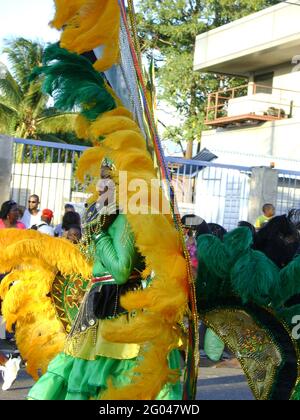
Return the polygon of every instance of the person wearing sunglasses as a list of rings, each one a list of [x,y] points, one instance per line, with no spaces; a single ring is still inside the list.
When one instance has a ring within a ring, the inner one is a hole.
[[[0,212],[0,229],[10,228],[25,229],[26,229],[25,225],[21,222],[19,220],[20,215],[19,212],[17,203],[13,201],[7,201],[2,204]]]
[[[38,196],[34,194],[29,197],[28,202],[28,207],[25,211],[21,221],[26,227],[26,229],[30,229],[31,227],[35,225],[39,225],[41,223],[41,219],[42,213],[39,209],[40,200]]]

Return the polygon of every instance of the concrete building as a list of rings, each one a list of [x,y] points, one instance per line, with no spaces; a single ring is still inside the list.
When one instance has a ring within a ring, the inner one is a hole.
[[[209,96],[205,123],[209,129],[202,134],[202,146],[217,154],[220,162],[243,165],[269,165],[274,162],[276,168],[299,170],[300,152],[300,29],[300,0],[294,0],[292,5],[284,2],[248,16],[198,36],[196,42],[194,65],[196,71],[216,73],[245,77],[246,83],[234,89],[224,89]]]

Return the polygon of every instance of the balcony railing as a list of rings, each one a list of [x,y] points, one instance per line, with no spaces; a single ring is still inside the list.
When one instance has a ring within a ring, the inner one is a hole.
[[[300,92],[284,89],[280,89],[253,83],[212,93],[208,97],[208,102],[206,110],[206,117],[205,124],[213,126],[225,126],[231,124],[255,121],[265,121],[278,120],[292,117],[296,110],[300,111]]]

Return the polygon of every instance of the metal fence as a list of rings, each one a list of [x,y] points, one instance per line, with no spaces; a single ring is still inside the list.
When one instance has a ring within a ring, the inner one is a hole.
[[[81,146],[19,139],[15,139],[13,150],[14,155],[12,171],[11,188],[11,197],[22,206],[27,206],[28,197],[33,194],[37,194],[40,198],[41,202],[41,208],[49,208],[53,210],[55,215],[55,223],[61,220],[65,203],[72,202],[77,206],[77,211],[81,209],[86,199],[83,189],[75,180],[75,175],[78,159],[86,148]]]
[[[277,203],[276,208],[278,214],[283,214],[288,213],[289,210],[293,208],[300,208],[300,171],[295,171],[279,170],[278,183]]]
[[[167,158],[171,174],[172,181],[179,207],[181,213],[194,213],[199,215],[205,219],[208,223],[217,223],[228,229],[236,227],[239,220],[247,220],[248,214],[248,201],[250,188],[251,172],[251,168],[243,166],[224,165],[215,163],[191,160],[186,160],[174,158]]]
[[[247,220],[252,169],[246,166],[230,165],[166,157],[169,168],[174,189],[181,214],[194,213],[199,215],[209,222],[217,223],[228,229],[235,228],[239,220]],[[54,211],[55,217],[54,223],[61,221],[64,205],[69,202],[74,203],[78,211],[82,211],[87,197],[82,186],[76,182],[75,175],[78,159],[86,148],[81,146],[19,139],[14,139],[14,158],[11,183],[11,197],[22,206],[27,206],[28,197],[32,194],[40,195],[41,202],[41,208],[50,208]],[[293,208],[300,208],[300,172],[294,171],[278,170],[277,214],[282,214]]]
[[[181,213],[194,213],[201,216],[209,223],[217,223],[230,230],[236,227],[238,222],[242,220],[248,221],[250,185],[251,185],[252,168],[244,166],[230,165],[174,158],[167,158],[172,178],[172,183],[174,188]],[[276,208],[276,214],[286,214],[293,208],[300,208],[300,172],[277,169],[278,177],[277,200],[274,204]]]

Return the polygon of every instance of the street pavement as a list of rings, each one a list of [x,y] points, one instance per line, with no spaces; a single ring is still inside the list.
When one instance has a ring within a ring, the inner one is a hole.
[[[218,368],[218,364],[214,364],[206,359],[201,357],[200,362],[199,378],[197,385],[197,395],[196,399],[201,401],[208,400],[234,400],[238,401],[242,400],[254,400],[254,398],[247,383],[247,381],[242,369],[230,368],[226,367]]]
[[[200,363],[199,377],[197,387],[197,400],[253,400],[252,394],[247,384],[246,379],[241,369],[223,367],[218,368],[215,364],[202,357]],[[24,400],[30,388],[34,383],[32,379],[25,371],[25,369],[21,369],[17,379],[10,390],[4,392],[0,389],[0,400]],[[6,350],[8,346],[3,344],[4,342],[0,340],[0,350]],[[1,377],[0,379],[0,385],[1,387]]]
[[[242,370],[236,369],[221,369],[202,367],[200,371],[197,389],[197,400],[253,400],[253,397],[248,386]],[[24,400],[34,382],[26,373],[24,369],[22,369],[19,374],[17,379],[10,390],[4,392],[0,390],[0,400]]]

